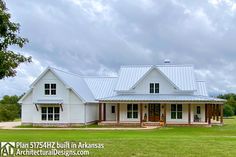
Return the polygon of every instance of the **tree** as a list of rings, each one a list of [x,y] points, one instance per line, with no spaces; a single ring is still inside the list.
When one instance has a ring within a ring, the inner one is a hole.
[[[20,27],[20,24],[18,23],[11,22],[10,19],[11,15],[7,11],[7,9],[4,1],[0,0],[0,79],[2,79],[6,77],[12,77],[16,75],[16,70],[15,70],[21,63],[26,62],[31,62],[31,57],[26,57],[18,53],[13,52],[13,51],[8,49],[8,47],[13,45],[17,46],[21,48],[28,42],[28,39],[20,37],[18,35]]]
[[[15,104],[0,104],[0,121],[13,121],[15,119],[19,117],[19,109],[17,105]]]
[[[232,106],[231,106],[227,104],[225,105],[224,106],[224,114],[223,112],[224,116],[225,117],[229,117],[234,115],[234,112]]]
[[[236,114],[236,102],[233,96],[229,96],[231,97],[228,99],[226,104],[231,106],[233,109],[235,116]]]
[[[21,113],[21,107],[19,103],[18,105],[18,100],[21,98],[17,96],[16,95],[12,96],[5,95],[1,101],[0,99],[0,121],[11,121],[15,119],[20,117]]]
[[[226,99],[227,100],[226,105],[232,106],[231,107],[234,113],[235,116],[236,114],[236,100],[235,102],[236,98],[236,94],[232,93],[230,93],[226,94],[222,95],[222,94],[216,97],[223,99]],[[228,110],[228,107],[227,108]]]
[[[17,103],[19,99],[20,98],[16,95],[12,96],[5,95],[1,101],[0,99],[0,103],[3,104],[17,104]]]

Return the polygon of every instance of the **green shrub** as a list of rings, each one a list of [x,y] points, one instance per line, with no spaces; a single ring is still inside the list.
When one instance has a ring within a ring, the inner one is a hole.
[[[225,105],[224,106],[224,115],[225,117],[229,117],[234,115],[234,110],[232,106],[227,104]]]
[[[19,110],[17,104],[0,104],[0,121],[12,121],[17,118],[19,117]]]

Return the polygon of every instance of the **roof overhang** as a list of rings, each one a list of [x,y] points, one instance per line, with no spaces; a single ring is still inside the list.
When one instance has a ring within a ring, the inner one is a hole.
[[[223,104],[227,101],[223,99],[221,99],[210,97],[205,96],[187,95],[178,95],[174,94],[170,95],[164,94],[145,94],[147,95],[139,94],[133,94],[131,95],[117,95],[112,97],[104,98],[99,99],[99,102],[108,102],[112,103],[112,102],[116,103],[121,102],[123,103],[128,102],[137,102],[141,103],[141,102],[145,103],[149,102],[168,103],[202,103],[215,104],[215,103],[219,104]]]
[[[41,99],[43,100],[38,100],[32,103],[39,105],[52,105],[59,104],[57,105],[63,104],[63,100],[61,99]]]
[[[180,104],[190,104],[188,103],[195,104],[223,104],[226,102],[216,101],[186,101],[188,100],[184,101],[171,101],[173,100],[168,101],[158,100],[159,101],[151,100],[139,100],[141,101],[133,100],[114,100],[116,101],[112,100],[100,100],[99,103],[154,103],[169,104],[175,103]]]

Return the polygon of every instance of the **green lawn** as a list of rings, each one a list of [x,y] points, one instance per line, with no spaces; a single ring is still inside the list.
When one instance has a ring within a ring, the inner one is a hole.
[[[88,131],[66,130],[62,130],[58,131],[54,130],[49,131],[47,130],[0,130],[0,141],[65,141],[80,141],[90,143],[104,143],[106,148],[98,150],[94,149],[90,150],[90,156],[120,156],[124,157],[133,156],[159,156],[163,157],[168,156],[183,157],[187,156],[191,157],[195,156],[197,157],[201,156],[206,157],[218,157],[229,156],[236,157],[236,117],[233,119],[224,119],[225,125],[223,126],[215,126],[210,128],[200,127],[168,127],[159,129],[151,130],[123,131]]]

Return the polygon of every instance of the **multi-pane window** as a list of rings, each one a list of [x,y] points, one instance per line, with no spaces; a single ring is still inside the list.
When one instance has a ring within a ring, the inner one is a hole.
[[[171,119],[182,119],[182,112],[183,108],[182,110],[182,104],[171,104]]]
[[[58,107],[42,107],[41,110],[41,119],[44,121],[48,120],[49,121],[59,121],[60,117],[59,119],[60,115],[60,108]]]
[[[150,93],[154,93],[154,83],[150,83]]]
[[[150,83],[150,93],[159,93],[159,83]]]
[[[138,104],[127,104],[127,118],[138,118]]]
[[[201,110],[200,106],[197,106],[197,114],[201,114]]]
[[[51,84],[51,95],[56,95],[56,84]]]
[[[43,120],[47,120],[47,108],[46,107],[42,107],[41,110],[41,119]]]
[[[50,95],[50,84],[45,84],[45,95]]]
[[[54,119],[55,121],[59,121],[60,113],[60,108],[58,107],[54,107]]]
[[[155,93],[159,93],[159,83],[155,83]]]
[[[44,85],[45,91],[45,95],[56,95],[56,84],[46,84]]]
[[[111,113],[115,113],[115,106],[111,106]]]

